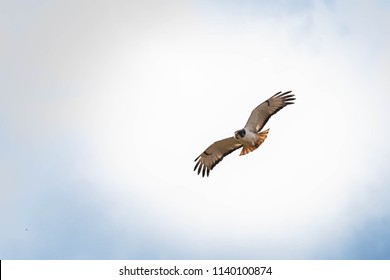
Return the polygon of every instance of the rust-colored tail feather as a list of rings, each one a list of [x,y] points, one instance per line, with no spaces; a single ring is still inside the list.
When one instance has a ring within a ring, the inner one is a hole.
[[[258,134],[257,135],[257,140],[254,146],[244,146],[241,151],[240,156],[244,155],[257,149],[264,141],[267,137],[267,135],[269,131],[269,129],[263,131]]]

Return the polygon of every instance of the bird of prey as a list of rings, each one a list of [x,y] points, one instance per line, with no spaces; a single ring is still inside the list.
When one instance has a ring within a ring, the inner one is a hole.
[[[197,162],[194,168],[194,172],[197,168],[198,176],[201,172],[203,178],[206,174],[208,177],[210,172],[225,156],[242,147],[240,155],[244,155],[255,150],[263,143],[267,136],[269,129],[261,131],[271,116],[273,115],[286,106],[294,103],[295,98],[291,91],[283,92],[279,92],[274,95],[262,103],[253,110],[244,128],[235,132],[233,137],[226,138],[222,140],[215,142],[211,145],[200,155],[195,160]]]

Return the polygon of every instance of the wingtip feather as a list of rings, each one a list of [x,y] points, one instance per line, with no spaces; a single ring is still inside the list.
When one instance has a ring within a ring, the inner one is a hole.
[[[198,161],[195,166],[193,170],[194,172],[200,163],[200,161]]]

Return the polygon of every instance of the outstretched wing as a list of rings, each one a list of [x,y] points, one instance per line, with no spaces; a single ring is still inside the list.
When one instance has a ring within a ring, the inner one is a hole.
[[[295,99],[294,94],[290,94],[291,90],[283,93],[279,92],[274,95],[267,100],[262,103],[253,110],[245,126],[245,128],[251,131],[256,133],[260,131],[264,126],[267,122],[271,116],[278,112],[279,110],[288,105],[293,104]]]
[[[211,145],[199,156],[195,160],[197,162],[194,168],[194,172],[198,168],[198,174],[202,173],[203,178],[206,174],[208,177],[210,172],[214,167],[214,166],[220,162],[225,156],[231,153],[242,146],[234,137],[230,137],[216,142]]]

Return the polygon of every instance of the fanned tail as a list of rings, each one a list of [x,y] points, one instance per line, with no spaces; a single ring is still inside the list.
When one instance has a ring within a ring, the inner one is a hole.
[[[257,140],[254,146],[244,146],[242,150],[241,151],[240,156],[244,155],[257,149],[264,141],[267,137],[267,135],[269,131],[269,129],[266,130],[261,132],[257,134]]]

